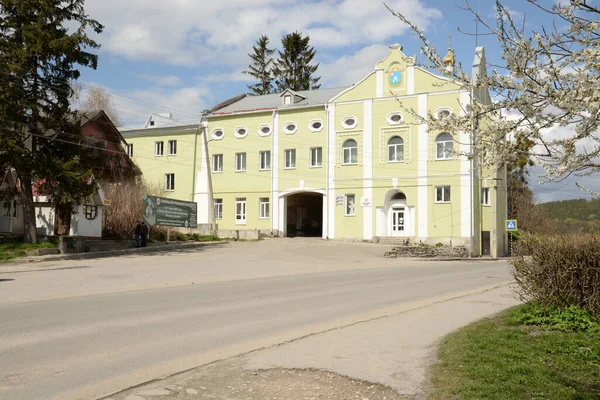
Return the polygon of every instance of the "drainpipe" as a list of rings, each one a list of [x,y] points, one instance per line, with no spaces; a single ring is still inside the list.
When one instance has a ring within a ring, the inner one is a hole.
[[[195,199],[196,185],[196,169],[197,147],[197,138],[198,132],[200,128],[199,124],[194,135],[194,154],[193,158],[192,185],[192,190],[191,195],[192,199],[190,200],[194,201]]]
[[[326,225],[326,233],[327,231],[326,239],[329,240],[330,231],[330,227],[329,222],[331,220],[330,213],[335,212],[330,209],[331,202],[329,197],[335,194],[330,193],[329,180],[330,170],[329,166],[332,161],[329,157],[330,140],[329,129],[335,129],[330,126],[329,121],[330,111],[331,109],[329,104],[326,104],[325,106],[327,126],[327,133],[326,150],[327,154],[325,191],[326,195],[323,200],[327,202],[326,208],[327,212],[327,217],[325,222],[323,225],[324,229]]]
[[[208,125],[206,121],[201,121],[202,132],[204,148],[206,168],[207,173],[208,191],[208,202],[209,222],[211,226],[211,234],[216,235],[216,223],[214,211],[214,200],[212,178],[212,173],[210,165],[210,155],[208,150],[208,146],[207,131]]]
[[[470,164],[470,191],[471,225],[471,244],[470,248],[471,254],[472,257],[474,252],[475,234],[475,221],[474,198],[474,169],[475,164],[474,162],[476,155],[476,151],[474,151],[475,140],[474,136],[475,134],[474,130],[473,113],[473,103],[474,91],[471,85],[470,96],[470,116],[471,124],[470,145],[472,153]]]

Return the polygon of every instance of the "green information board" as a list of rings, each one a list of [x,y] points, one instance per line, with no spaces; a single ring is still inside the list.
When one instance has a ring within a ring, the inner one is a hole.
[[[153,226],[181,227],[188,228],[197,228],[197,203],[147,195],[143,196],[142,218],[148,225]]]

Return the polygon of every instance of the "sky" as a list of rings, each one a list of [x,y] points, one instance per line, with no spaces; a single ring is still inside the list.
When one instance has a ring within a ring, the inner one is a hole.
[[[351,85],[366,76],[387,53],[390,45],[397,43],[402,45],[406,54],[422,59],[419,42],[412,32],[387,10],[383,2],[377,0],[85,0],[85,12],[105,26],[103,33],[92,37],[100,44],[98,68],[81,70],[82,98],[90,87],[99,86],[107,90],[122,121],[127,125],[140,125],[151,112],[170,112],[179,120],[198,119],[202,110],[236,95],[247,91],[248,77],[241,72],[247,69],[252,45],[263,33],[270,37],[272,47],[279,48],[282,35],[296,31],[308,34],[315,49],[323,88]],[[431,42],[444,54],[450,42],[458,60],[469,70],[474,57],[475,43],[485,46],[489,63],[499,62],[499,49],[495,37],[487,35],[473,36],[476,28],[473,14],[460,8],[466,6],[466,0],[386,0],[387,6],[406,15],[424,31]],[[539,185],[535,169],[529,179],[538,201],[546,201],[586,197],[574,184],[578,180],[591,189],[600,191],[600,185],[595,178],[570,178],[560,183]],[[504,4],[516,20],[525,24],[526,29],[533,29],[550,22],[549,17],[523,0],[504,0]],[[484,18],[494,25],[495,0],[468,0],[470,5]],[[541,0],[549,5],[560,0]],[[485,33],[485,28],[479,25],[479,33]]]

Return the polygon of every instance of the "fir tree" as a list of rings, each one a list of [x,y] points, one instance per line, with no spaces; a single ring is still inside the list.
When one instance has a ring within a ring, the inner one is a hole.
[[[259,82],[248,86],[251,95],[264,95],[273,93],[273,80],[271,68],[272,68],[273,60],[272,56],[275,50],[268,47],[269,39],[266,35],[262,35],[253,47],[253,52],[248,54],[252,62],[249,66],[249,70],[243,72]]]
[[[278,93],[288,88],[297,91],[318,89],[320,86],[319,82],[320,78],[314,75],[318,68],[319,64],[310,65],[316,53],[315,48],[309,45],[310,39],[308,35],[304,37],[299,31],[283,36],[282,41],[283,51],[278,51],[279,57],[274,66],[273,72]]]
[[[57,207],[57,214],[70,216],[72,201],[82,201],[93,194],[96,186],[87,184],[90,168],[85,163],[94,159],[88,152],[90,146],[81,135],[80,124],[70,107],[71,85],[80,75],[75,65],[97,68],[97,56],[88,51],[100,47],[87,35],[88,29],[100,33],[104,27],[84,13],[84,0],[0,0],[0,121],[0,167],[14,167],[20,180],[20,202],[23,208],[25,230],[24,240],[31,243],[37,241],[35,212],[32,187],[35,182],[42,183],[44,193],[50,196]]]

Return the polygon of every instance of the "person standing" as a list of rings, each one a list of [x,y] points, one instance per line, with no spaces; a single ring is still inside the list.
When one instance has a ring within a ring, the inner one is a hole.
[[[141,221],[138,221],[136,226],[135,231],[136,248],[137,248],[141,247],[143,231],[143,229]]]
[[[149,230],[148,225],[143,222],[143,220],[141,224],[142,226],[142,232],[141,245],[142,247],[146,247],[147,245]]]

